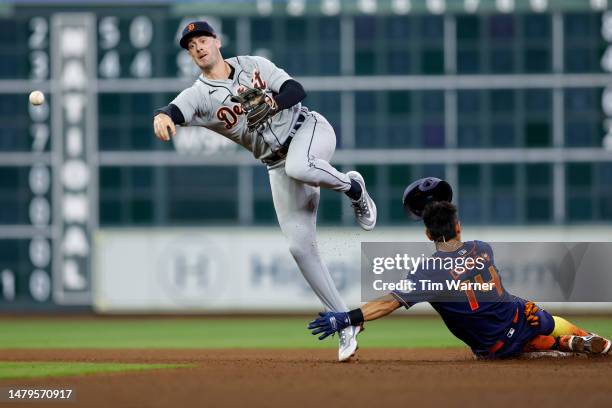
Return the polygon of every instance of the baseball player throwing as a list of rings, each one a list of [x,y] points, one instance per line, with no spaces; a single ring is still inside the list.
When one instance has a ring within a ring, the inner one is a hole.
[[[276,215],[282,231],[288,240],[290,251],[304,277],[328,311],[343,312],[348,310],[319,254],[316,237],[316,217],[321,187],[344,193],[350,198],[358,224],[365,230],[372,230],[376,223],[376,206],[366,190],[364,178],[356,171],[345,173],[338,171],[329,162],[335,150],[336,138],[333,128],[323,116],[300,105],[306,94],[302,86],[284,71],[265,58],[253,56],[240,56],[223,60],[220,50],[221,43],[214,30],[206,21],[195,21],[185,26],[179,45],[186,49],[202,73],[192,86],[182,91],[169,105],[157,110],[154,117],[154,134],[163,141],[168,141],[176,132],[175,125],[206,127],[226,137],[252,152],[255,157],[267,165]],[[359,327],[348,326],[339,331],[339,361],[348,360],[356,351]]]
[[[488,290],[473,289],[468,284],[464,290],[440,291],[425,290],[421,285],[415,285],[413,291],[394,291],[357,309],[342,313],[334,312],[321,313],[308,327],[322,339],[339,330],[387,315],[402,306],[409,308],[418,302],[429,302],[453,334],[469,346],[478,358],[492,359],[516,356],[524,352],[556,350],[560,351],[593,354],[607,354],[612,346],[610,340],[586,331],[557,316],[553,316],[533,303],[510,294],[504,288],[494,260],[494,255],[490,245],[481,241],[461,241],[461,230],[456,207],[451,203],[452,191],[449,184],[436,178],[426,178],[411,184],[404,193],[404,207],[413,218],[423,218],[427,238],[435,243],[436,251],[431,257],[444,259],[445,264],[450,260],[450,265],[466,265],[460,269],[452,267],[419,268],[407,278],[414,283],[423,280],[444,285],[445,281],[458,281],[462,283],[494,283],[493,288]],[[468,267],[468,259],[477,260],[471,262],[473,267]]]

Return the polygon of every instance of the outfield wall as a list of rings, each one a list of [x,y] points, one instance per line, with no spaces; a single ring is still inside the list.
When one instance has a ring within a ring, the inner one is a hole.
[[[267,312],[280,313],[309,312],[321,310],[320,304],[299,272],[287,249],[287,244],[277,228],[219,228],[146,229],[103,229],[96,234],[93,267],[93,307],[100,313],[218,312],[263,313]],[[422,228],[380,228],[368,233],[355,228],[323,229],[319,230],[319,243],[323,257],[341,294],[352,308],[361,303],[360,268],[360,242],[424,241]],[[612,242],[612,228],[578,227],[514,228],[470,228],[463,238],[499,242]],[[567,312],[612,312],[612,302],[574,303],[559,302],[546,304],[550,309]],[[517,295],[528,293],[537,302],[537,293],[534,289],[534,273],[530,273],[530,264],[524,264],[524,278],[513,280],[511,290]],[[606,292],[612,301],[612,284],[606,284]],[[546,273],[539,273],[540,280],[538,284],[546,284]],[[419,306],[417,310],[426,313],[432,310],[427,306]],[[498,265],[503,278],[503,266]],[[428,244],[432,253],[434,245]]]

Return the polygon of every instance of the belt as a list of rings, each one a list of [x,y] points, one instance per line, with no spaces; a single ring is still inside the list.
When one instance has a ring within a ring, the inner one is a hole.
[[[270,165],[275,163],[281,160],[285,159],[286,156],[293,137],[303,124],[307,116],[303,113],[300,113],[293,127],[284,143],[270,157],[265,159],[264,164]]]

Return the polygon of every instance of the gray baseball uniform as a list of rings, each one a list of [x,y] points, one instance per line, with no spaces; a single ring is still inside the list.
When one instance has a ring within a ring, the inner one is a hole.
[[[233,79],[212,80],[201,75],[190,88],[185,89],[171,103],[179,108],[188,126],[202,126],[221,134],[252,152],[254,157],[267,164],[275,209],[280,226],[289,243],[289,249],[304,277],[327,309],[335,311],[347,311],[346,305],[339,294],[319,253],[316,238],[316,217],[320,194],[319,186],[343,192],[348,191],[351,185],[349,177],[331,166],[329,162],[335,150],[336,138],[333,128],[323,116],[298,104],[277,113],[263,130],[250,132],[247,128],[246,118],[239,105],[230,100],[240,85],[255,86],[266,89],[271,92],[278,93],[283,83],[292,77],[265,58],[253,56],[240,56],[226,60],[234,69]],[[287,153],[280,157],[279,153],[290,136],[292,137]]]

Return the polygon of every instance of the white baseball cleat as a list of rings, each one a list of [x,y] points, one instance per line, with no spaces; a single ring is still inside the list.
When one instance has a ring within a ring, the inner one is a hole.
[[[375,203],[369,195],[366,189],[364,180],[360,173],[356,171],[350,171],[346,174],[351,180],[355,180],[361,186],[362,192],[361,197],[357,200],[352,200],[352,204],[357,222],[363,229],[368,231],[373,230],[376,224],[377,216],[377,209]]]
[[[565,335],[560,337],[560,344],[571,351],[579,353],[594,354],[609,354],[612,345],[611,341],[596,334],[592,333],[586,336]]]
[[[590,335],[582,337],[583,343],[584,351],[590,354],[608,354],[612,345],[611,341],[598,335],[592,332]]]
[[[338,360],[341,362],[349,360],[353,356],[354,356],[358,348],[357,337],[362,330],[361,326],[350,326],[339,332],[339,343]]]

